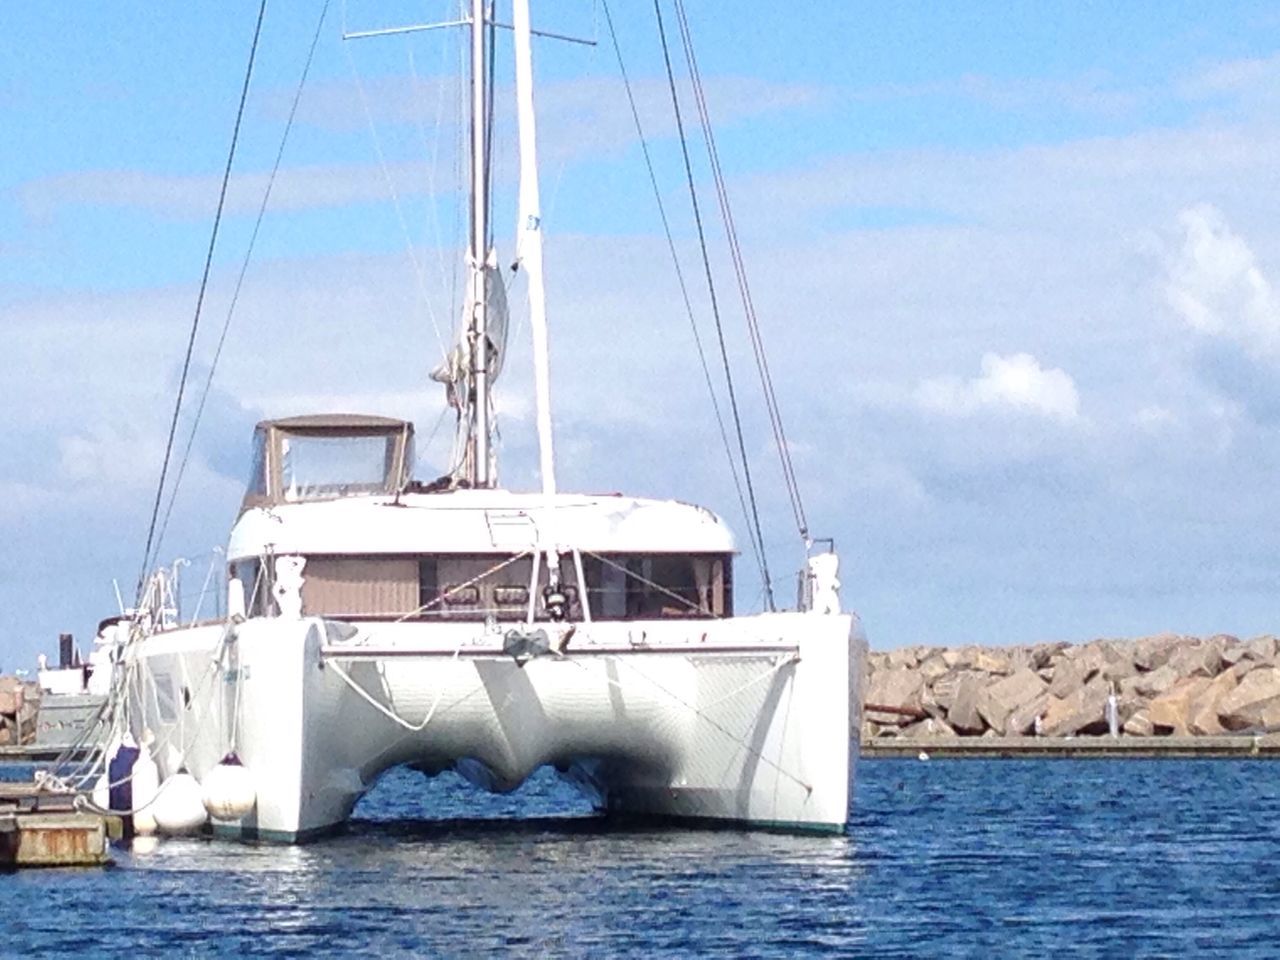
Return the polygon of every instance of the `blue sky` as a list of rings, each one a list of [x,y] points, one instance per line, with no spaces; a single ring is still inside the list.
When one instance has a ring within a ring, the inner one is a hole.
[[[1280,530],[1272,494],[1279,459],[1280,281],[1280,14],[1264,3],[822,3],[688,5],[718,139],[812,528],[842,548],[845,603],[862,613],[874,645],[1071,640],[1162,631],[1256,633],[1273,629]],[[5,356],[0,392],[0,667],[26,666],[65,629],[85,638],[115,608],[111,580],[133,583],[257,4],[15,6],[4,14],[11,45],[0,81],[0,330]],[[250,427],[260,417],[346,408],[413,417],[426,441],[442,401],[426,378],[454,324],[458,37],[442,33],[342,43],[340,20],[353,29],[451,16],[456,3],[350,1],[332,6],[162,553],[190,557],[196,585],[235,512]],[[743,531],[611,51],[544,42],[536,49],[561,484],[695,500],[715,507]],[[281,0],[269,7],[196,363],[206,372],[320,6]],[[693,241],[649,3],[615,4],[622,43],[684,255]],[[517,320],[512,362],[502,385],[504,478],[516,488],[534,482],[526,325]],[[746,409],[775,573],[800,562],[758,397]],[[539,25],[608,40],[592,0],[534,6]],[[499,127],[497,241],[509,257],[513,228],[509,109]],[[736,313],[728,322],[745,384],[747,339]],[[444,459],[440,437],[423,445],[424,476]],[[501,89],[510,84],[509,50],[502,45]],[[723,296],[731,277],[718,246]]]

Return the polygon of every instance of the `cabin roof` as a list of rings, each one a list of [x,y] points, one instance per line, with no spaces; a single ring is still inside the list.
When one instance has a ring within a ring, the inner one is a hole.
[[[735,551],[734,537],[725,523],[709,509],[673,500],[655,500],[616,495],[557,494],[549,501],[540,493],[516,493],[500,490],[457,490],[448,492],[352,498],[285,504],[245,510],[233,528],[227,552],[230,560],[260,556],[269,550],[275,554],[350,555],[457,553],[518,553],[541,545],[599,553],[624,552],[669,553],[727,553]]]

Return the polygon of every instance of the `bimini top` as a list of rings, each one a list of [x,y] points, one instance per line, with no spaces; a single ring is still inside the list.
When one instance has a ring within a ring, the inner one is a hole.
[[[413,459],[413,426],[409,422],[391,418],[353,414],[325,414],[261,421],[254,431],[253,464],[241,510],[288,503],[369,495],[392,495],[406,488]]]
[[[286,430],[327,431],[360,431],[364,430],[383,431],[389,429],[400,430],[406,428],[412,431],[413,425],[406,421],[394,418],[363,414],[342,413],[302,415],[261,421],[257,425],[258,431],[273,427]]]

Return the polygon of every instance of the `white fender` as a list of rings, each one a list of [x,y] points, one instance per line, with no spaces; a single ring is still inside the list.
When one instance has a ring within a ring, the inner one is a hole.
[[[109,777],[105,770],[97,779],[94,784],[91,795],[91,802],[100,810],[108,810],[110,806]]]
[[[230,754],[206,774],[203,785],[203,807],[215,820],[232,821],[241,819],[253,809],[256,802],[256,789],[252,775],[234,754]]]
[[[207,818],[199,784],[191,774],[181,770],[162,785],[152,808],[156,825],[161,833],[172,836],[196,833],[204,826]]]
[[[139,755],[132,767],[131,780],[133,813],[132,817],[134,833],[145,836],[153,834],[157,827],[153,809],[153,803],[159,789],[159,770],[150,752],[151,734],[147,730],[139,746]]]

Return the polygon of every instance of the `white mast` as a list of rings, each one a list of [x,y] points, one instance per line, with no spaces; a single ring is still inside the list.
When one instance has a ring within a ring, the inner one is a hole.
[[[552,427],[550,406],[549,365],[539,187],[536,151],[536,126],[533,99],[532,46],[528,0],[513,0],[513,17],[520,160],[519,197],[518,257],[527,277],[534,364],[537,425],[540,453],[540,470],[543,493],[549,496],[556,492]]]
[[[475,487],[488,487],[492,485],[489,442],[490,438],[490,400],[489,395],[486,285],[488,192],[487,187],[486,138],[488,127],[488,68],[486,52],[486,0],[472,0],[471,27],[472,54],[471,179],[471,230],[469,256],[472,314],[468,336],[472,364],[471,389],[470,483]]]

